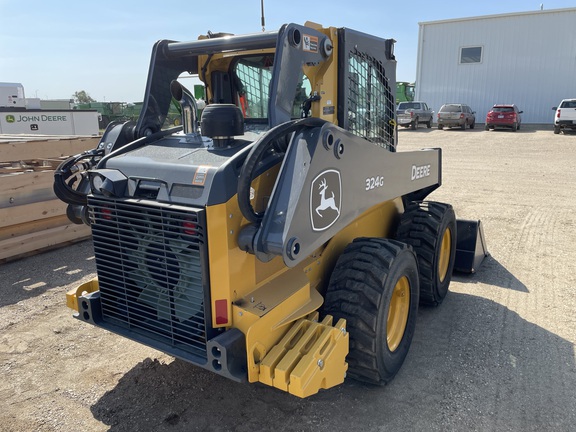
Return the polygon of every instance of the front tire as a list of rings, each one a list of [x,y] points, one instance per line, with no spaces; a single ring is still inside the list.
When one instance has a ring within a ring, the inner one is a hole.
[[[329,282],[323,309],[326,314],[332,315],[335,319],[346,318],[350,340],[350,350],[347,359],[349,364],[348,375],[360,381],[382,385],[388,383],[400,369],[408,352],[414,332],[419,298],[419,281],[416,257],[411,247],[404,243],[392,240],[377,238],[360,238],[348,245],[338,260]]]
[[[420,282],[420,303],[426,305],[437,305],[441,303],[447,294],[454,266],[456,249],[456,220],[452,205],[429,201],[431,202],[416,202],[409,204],[401,218],[396,237],[399,241],[412,245],[418,259]]]

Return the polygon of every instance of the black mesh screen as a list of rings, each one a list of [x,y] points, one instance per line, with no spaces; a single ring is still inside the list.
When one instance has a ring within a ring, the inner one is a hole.
[[[389,149],[394,146],[394,136],[395,132],[394,117],[395,96],[391,90],[381,62],[364,53],[354,50],[349,53],[348,88],[347,96],[348,114],[348,129],[353,133],[364,138],[373,143]]]
[[[89,204],[102,309],[103,320],[129,329],[144,336],[205,357],[207,337],[206,330],[204,281],[206,277],[203,262],[206,244],[202,210],[194,211],[173,206],[161,206],[134,201],[117,201],[90,197]]]

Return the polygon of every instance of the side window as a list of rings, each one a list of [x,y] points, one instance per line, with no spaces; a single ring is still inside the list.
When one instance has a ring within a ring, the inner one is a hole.
[[[395,141],[393,124],[395,108],[395,95],[391,90],[385,75],[384,69],[381,62],[364,53],[355,50],[349,52],[348,75],[348,92],[346,96],[348,100],[348,130],[357,135],[363,137],[374,144],[384,147],[393,146]]]
[[[482,62],[483,46],[475,46],[471,47],[460,47],[460,64],[480,63]]]
[[[303,75],[297,86],[296,93],[291,115],[292,115],[292,118],[297,118],[301,117],[302,110],[301,107],[302,103],[311,95],[312,91],[311,84],[307,76]]]

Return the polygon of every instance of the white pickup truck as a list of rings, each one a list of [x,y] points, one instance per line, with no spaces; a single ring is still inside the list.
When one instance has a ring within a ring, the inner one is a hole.
[[[425,102],[415,101],[410,101],[408,102],[400,102],[397,107],[397,125],[405,127],[411,127],[411,129],[417,129],[420,123],[426,124],[427,128],[431,128],[434,113]]]
[[[554,134],[559,134],[562,129],[569,129],[576,130],[576,99],[565,99],[561,101],[560,106],[552,108],[556,111],[554,119]]]

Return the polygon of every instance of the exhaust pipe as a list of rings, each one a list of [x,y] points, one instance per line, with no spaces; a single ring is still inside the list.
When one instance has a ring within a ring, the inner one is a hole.
[[[180,104],[181,108],[183,129],[185,134],[198,134],[197,104],[196,101],[192,94],[182,85],[177,80],[173,80],[170,85],[170,90],[171,94]]]

